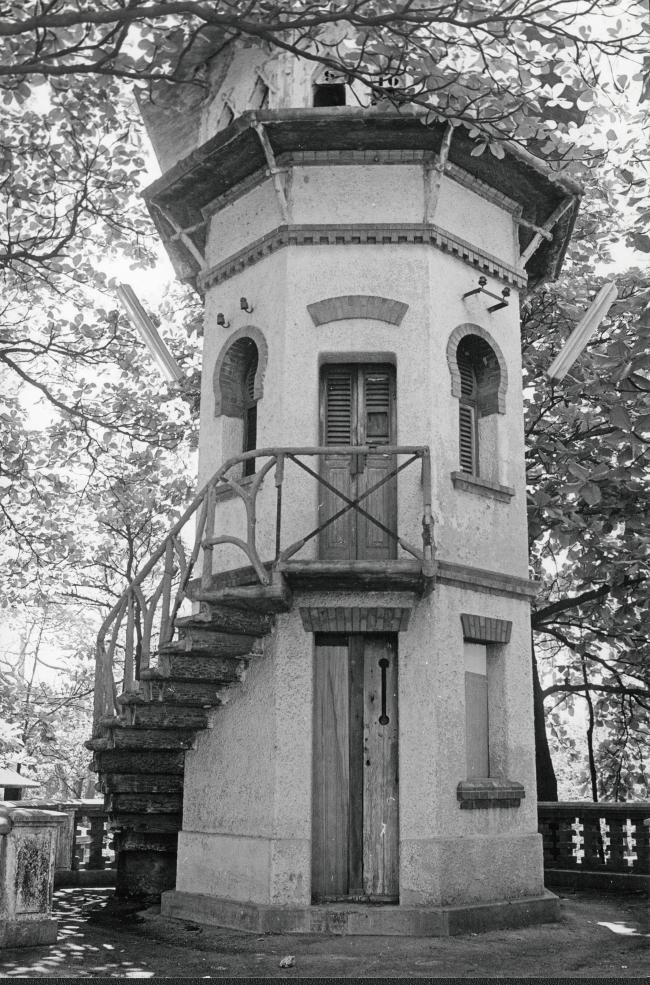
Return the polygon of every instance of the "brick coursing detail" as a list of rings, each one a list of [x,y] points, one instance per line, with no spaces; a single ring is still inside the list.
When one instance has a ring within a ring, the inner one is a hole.
[[[450,335],[447,345],[446,355],[451,378],[451,390],[452,396],[461,398],[461,379],[457,361],[457,355],[458,345],[465,336],[474,335],[484,340],[492,348],[498,363],[498,386],[496,368],[492,375],[492,387],[488,379],[486,389],[490,395],[491,399],[484,399],[484,405],[481,409],[483,415],[495,412],[502,414],[506,413],[505,398],[508,381],[507,366],[502,352],[497,343],[486,329],[473,323],[463,323],[455,328]]]
[[[268,345],[262,332],[254,326],[245,326],[232,334],[226,341],[220,351],[216,361],[213,376],[213,383],[215,402],[215,418],[223,414],[236,417],[241,415],[243,408],[240,384],[242,373],[242,361],[245,357],[244,347],[237,344],[243,340],[250,340],[255,343],[258,353],[258,364],[254,382],[253,396],[257,400],[262,398],[264,391],[264,380],[268,358]]]
[[[502,280],[519,288],[525,287],[527,280],[525,274],[486,252],[432,224],[413,223],[401,224],[384,223],[368,224],[359,223],[355,224],[305,224],[281,225],[202,274],[198,282],[200,290],[205,290],[232,277],[285,246],[357,245],[430,245],[452,255],[476,269]]]
[[[462,625],[464,639],[469,642],[490,643],[506,644],[510,641],[512,626],[512,621],[472,614],[462,613],[460,617]]]
[[[326,323],[349,318],[376,319],[398,326],[401,322],[408,309],[408,304],[398,301],[377,296],[359,295],[350,295],[328,298],[312,304],[306,305],[315,327]]]
[[[407,629],[411,608],[401,607],[356,607],[300,607],[300,613],[304,629],[308,632],[399,632]]]
[[[477,779],[461,781],[457,788],[457,797],[461,809],[484,809],[518,807],[525,796],[525,791],[523,785],[516,781],[498,778],[481,778]]]

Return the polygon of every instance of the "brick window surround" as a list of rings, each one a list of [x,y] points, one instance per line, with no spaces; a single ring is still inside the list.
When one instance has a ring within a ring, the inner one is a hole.
[[[506,414],[505,397],[508,380],[506,363],[500,348],[489,332],[480,326],[472,323],[463,323],[455,328],[449,336],[446,353],[451,379],[451,388],[452,396],[461,398],[461,378],[457,361],[457,354],[458,346],[462,339],[469,335],[477,336],[489,345],[497,359],[499,367],[499,379],[498,388],[490,405],[480,408],[482,417],[490,413]]]
[[[253,388],[253,396],[255,400],[261,399],[264,392],[264,380],[268,358],[268,345],[262,332],[254,326],[246,326],[231,334],[220,351],[216,361],[213,377],[215,404],[215,417],[223,415],[236,417],[241,416],[243,409],[241,405],[239,379],[241,375],[241,361],[245,356],[248,342],[253,342],[257,349],[258,361]],[[235,379],[239,384],[234,387]]]

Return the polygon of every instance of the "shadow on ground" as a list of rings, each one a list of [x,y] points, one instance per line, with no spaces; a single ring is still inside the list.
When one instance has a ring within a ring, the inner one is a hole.
[[[155,907],[138,913],[116,913],[99,923],[88,918],[113,895],[110,889],[63,889],[55,893],[55,914],[59,921],[58,941],[52,946],[0,951],[1,977],[100,977],[143,978],[164,977],[228,978],[239,977],[280,978],[411,977],[595,977],[640,978],[650,974],[650,917],[647,898],[641,894],[620,895],[573,892],[562,896],[562,921],[523,929],[447,938],[346,937],[253,935],[162,918]],[[291,956],[290,967],[281,967],[280,962]]]

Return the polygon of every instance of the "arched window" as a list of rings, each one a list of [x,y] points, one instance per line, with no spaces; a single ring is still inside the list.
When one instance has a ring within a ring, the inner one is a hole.
[[[252,338],[245,336],[239,338],[228,347],[219,362],[218,369],[219,413],[241,420],[241,426],[238,430],[239,438],[237,443],[240,447],[229,449],[228,456],[244,452],[255,450],[257,442],[257,404],[259,397],[256,385],[259,360],[258,346]],[[255,473],[255,460],[251,459],[244,464],[244,476]]]
[[[501,375],[499,361],[495,352],[486,340],[477,335],[467,334],[460,339],[456,352],[456,364],[460,379],[459,408],[459,455],[461,471],[478,476],[480,472],[480,452],[479,443],[481,431],[479,424],[480,419],[500,411],[499,402]]]

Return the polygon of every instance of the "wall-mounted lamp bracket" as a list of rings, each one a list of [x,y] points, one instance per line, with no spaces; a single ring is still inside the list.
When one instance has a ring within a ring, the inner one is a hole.
[[[216,320],[217,324],[221,327],[230,328],[230,322],[225,319],[223,312],[218,312]]]
[[[487,278],[484,276],[480,276],[478,282],[479,286],[476,288],[463,294],[463,300],[471,296],[478,294],[484,294],[491,298],[495,299],[498,303],[487,308],[488,312],[492,313],[508,306],[510,302],[506,299],[510,296],[510,287],[504,287],[500,296],[484,288],[487,283]]]
[[[254,309],[252,305],[248,302],[247,298],[242,296],[240,299],[240,309],[248,313],[252,313]]]

